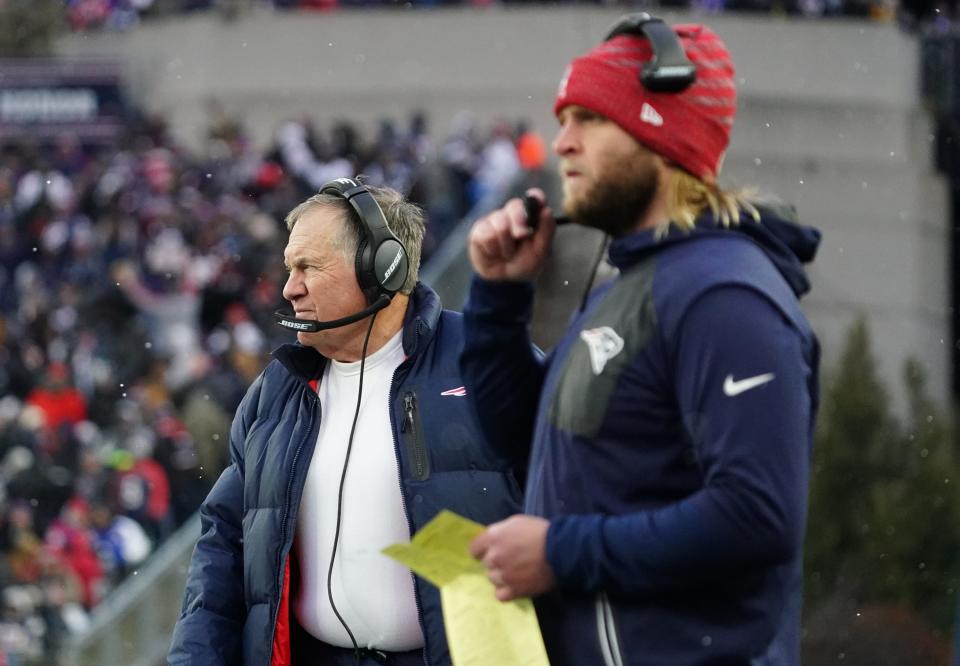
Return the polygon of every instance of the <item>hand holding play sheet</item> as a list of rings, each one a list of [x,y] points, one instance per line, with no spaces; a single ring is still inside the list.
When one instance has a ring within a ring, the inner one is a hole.
[[[467,549],[470,541],[484,530],[484,526],[444,510],[417,533],[410,544],[395,544],[384,549],[385,554],[402,563],[440,589],[448,644],[454,666],[549,666],[532,602],[526,598],[502,603],[495,598],[493,585],[488,579],[483,565],[472,557]]]

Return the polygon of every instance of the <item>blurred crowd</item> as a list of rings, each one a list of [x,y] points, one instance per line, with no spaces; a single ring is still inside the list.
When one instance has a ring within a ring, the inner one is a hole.
[[[425,207],[428,219],[427,258],[446,232],[481,199],[507,187],[512,179],[543,166],[546,148],[536,134],[506,122],[481,130],[466,112],[456,118],[447,137],[434,146],[423,114],[401,123],[385,119],[367,137],[346,121],[322,129],[309,120],[292,121],[279,128],[269,151],[254,151],[242,126],[212,105],[208,137],[200,150],[188,152],[172,140],[162,120],[138,119],[114,146],[86,146],[67,136],[50,145],[6,141],[0,148],[0,664],[53,654],[70,634],[84,631],[92,608],[194,512],[226,462],[229,424],[245,389],[266,363],[270,350],[293,336],[273,323],[271,313],[282,306],[284,215],[327,179],[364,173],[368,183],[395,186]]]
[[[329,11],[352,8],[391,7],[410,8],[452,6],[466,6],[481,7],[505,5],[572,4],[619,5],[625,9],[638,8],[652,11],[660,8],[676,10],[693,9],[709,13],[725,11],[740,11],[813,16],[858,16],[881,20],[891,20],[895,11],[895,0],[65,0],[71,28],[82,30],[103,28],[123,30],[133,26],[143,19],[193,12],[217,11],[227,18],[234,18],[246,12],[261,8],[284,10]]]

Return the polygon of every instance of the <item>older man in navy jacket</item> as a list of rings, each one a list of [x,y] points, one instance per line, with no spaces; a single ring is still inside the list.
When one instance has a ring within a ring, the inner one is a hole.
[[[457,363],[463,337],[462,316],[442,309],[437,294],[416,280],[424,224],[420,211],[391,190],[376,190],[345,179],[331,183],[287,216],[290,235],[284,258],[290,275],[282,292],[295,311],[280,322],[298,331],[298,344],[282,346],[248,391],[237,411],[230,435],[231,461],[201,508],[202,533],[191,563],[181,617],[176,626],[168,659],[169,664],[272,666],[307,664],[382,664],[443,666],[450,663],[437,589],[413,578],[407,570],[379,553],[384,546],[407,539],[444,507],[483,523],[499,520],[519,509],[520,492],[509,463],[487,446],[466,403]]]

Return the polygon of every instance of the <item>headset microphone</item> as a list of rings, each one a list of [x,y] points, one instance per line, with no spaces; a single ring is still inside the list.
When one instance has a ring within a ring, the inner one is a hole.
[[[539,199],[527,193],[522,199],[523,204],[528,226],[535,231],[538,227],[540,214],[544,205]],[[571,222],[570,217],[559,215],[553,215],[555,225],[563,225]]]
[[[292,330],[311,333],[345,326],[363,319],[388,306],[391,301],[389,296],[382,294],[372,304],[360,311],[339,319],[327,321],[321,321],[298,319],[278,311],[273,314],[279,325]]]

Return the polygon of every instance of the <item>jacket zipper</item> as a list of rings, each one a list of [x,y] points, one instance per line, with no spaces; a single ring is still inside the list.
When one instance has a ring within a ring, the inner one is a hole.
[[[396,429],[391,427],[397,465],[397,471],[402,507],[408,523],[408,531],[412,537],[414,530],[413,522],[406,503],[402,472],[402,466],[398,439],[396,435]],[[424,639],[423,660],[425,666],[429,666],[427,638],[427,633],[423,620],[423,613],[418,592],[416,577],[411,570],[410,574],[414,585],[414,599],[421,631]],[[404,397],[405,416],[401,426],[401,432],[405,432],[408,420],[412,421],[413,414],[412,409],[415,405],[415,400],[408,403],[408,396],[413,396],[409,391]],[[391,379],[390,391],[391,405],[396,376],[396,371]],[[394,420],[394,413],[391,407],[390,412],[391,424]]]
[[[623,660],[612,608],[606,593],[601,593],[597,596],[596,605],[596,612],[597,630],[599,645],[605,666],[623,666]]]
[[[401,428],[401,433],[408,434],[412,441],[411,451],[415,470],[415,480],[422,481],[429,477],[429,465],[422,433],[417,420],[417,407],[416,392],[408,391],[403,395],[405,416]]]
[[[285,504],[286,508],[281,524],[281,547],[278,553],[277,565],[278,569],[278,577],[277,582],[280,592],[280,599],[282,599],[283,580],[285,571],[283,551],[287,541],[287,526],[292,503],[292,495],[298,461],[304,446],[309,441],[311,436],[317,436],[312,432],[317,419],[313,419],[307,431],[307,435],[298,445],[294,455],[290,470],[287,487]],[[277,619],[280,609],[279,602],[274,612],[272,621],[273,631],[270,638],[272,644],[276,630]],[[315,392],[310,400],[315,401],[314,415],[319,409],[319,404]]]

